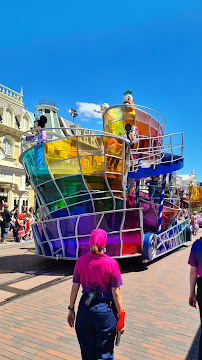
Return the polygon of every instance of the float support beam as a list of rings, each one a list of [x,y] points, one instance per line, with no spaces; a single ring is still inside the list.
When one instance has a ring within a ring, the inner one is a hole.
[[[140,182],[138,179],[136,182],[136,208],[139,208],[139,190]]]
[[[158,226],[158,230],[157,234],[160,234],[161,232],[162,219],[163,205],[164,197],[164,193],[166,182],[166,178],[167,174],[164,174],[163,177],[162,182],[161,193],[160,200],[159,213]]]
[[[173,203],[173,195],[172,180],[172,173],[169,173],[169,194],[170,192],[171,203]]]

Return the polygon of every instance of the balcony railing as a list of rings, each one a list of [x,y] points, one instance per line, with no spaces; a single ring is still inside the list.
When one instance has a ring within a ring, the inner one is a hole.
[[[19,93],[1,84],[0,85],[0,94],[3,94],[9,98],[14,100],[18,102],[22,105],[23,103],[23,93],[22,89],[20,93]]]

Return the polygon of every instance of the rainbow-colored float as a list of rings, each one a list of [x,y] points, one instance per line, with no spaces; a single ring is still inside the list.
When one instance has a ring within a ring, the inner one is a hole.
[[[151,259],[177,247],[190,238],[190,227],[186,222],[176,223],[176,217],[179,210],[172,193],[172,172],[178,170],[183,167],[183,133],[164,135],[165,118],[159,113],[146,107],[134,105],[131,90],[124,94],[124,104],[106,107],[103,112],[103,132],[85,129],[66,131],[67,137],[55,132],[53,136],[47,136],[47,140],[34,146],[24,135],[22,139],[22,150],[21,159],[36,195],[43,221],[33,224],[33,232],[37,254],[56,258],[75,259],[89,251],[89,237],[92,230],[99,227],[104,229],[108,234],[107,254],[116,258],[138,256],[143,254],[144,258]],[[170,198],[164,199],[167,174]],[[47,134],[52,133],[53,129],[46,129]]]

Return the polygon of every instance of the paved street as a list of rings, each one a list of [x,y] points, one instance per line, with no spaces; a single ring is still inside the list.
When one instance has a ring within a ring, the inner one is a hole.
[[[61,359],[74,360],[81,359],[80,351],[74,329],[70,329],[66,322],[67,309],[72,281],[72,274],[74,263],[41,258],[35,255],[33,251],[33,243],[0,245],[0,360],[7,359],[36,360],[42,359],[57,360]],[[126,312],[127,329],[121,340],[120,346],[115,348],[115,359],[122,360],[138,359],[145,360],[162,360],[197,359],[197,347],[199,332],[199,311],[188,306],[189,282],[189,268],[187,264],[191,243],[187,243],[185,246],[167,256],[156,261],[142,266],[138,265],[135,259],[120,261],[120,265],[124,284],[122,288],[123,301]]]

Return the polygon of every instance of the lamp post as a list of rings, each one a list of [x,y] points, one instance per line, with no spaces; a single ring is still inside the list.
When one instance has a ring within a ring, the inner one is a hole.
[[[78,115],[78,114],[75,109],[71,108],[69,111],[69,112],[73,118],[73,122],[74,124],[74,120]]]

